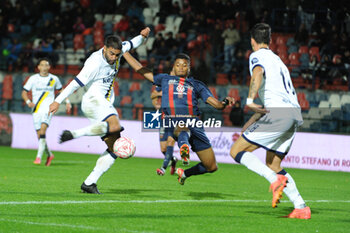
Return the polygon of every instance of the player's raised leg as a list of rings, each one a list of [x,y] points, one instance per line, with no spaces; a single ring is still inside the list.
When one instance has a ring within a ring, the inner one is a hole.
[[[307,219],[311,218],[311,211],[309,207],[307,207],[305,202],[299,192],[297,188],[294,180],[291,175],[284,170],[281,166],[281,163],[284,157],[285,156],[280,156],[273,152],[269,151],[267,151],[266,160],[266,164],[279,175],[284,175],[288,180],[286,186],[283,190],[283,191],[287,196],[293,204],[295,209],[286,217],[290,218],[294,218]]]

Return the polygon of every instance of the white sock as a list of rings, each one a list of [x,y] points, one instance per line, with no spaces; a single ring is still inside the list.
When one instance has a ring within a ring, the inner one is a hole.
[[[294,180],[290,174],[288,173],[287,172],[285,176],[288,178],[288,182],[286,187],[284,188],[284,192],[293,203],[294,204],[294,208],[301,209],[305,207],[306,207],[305,202],[301,196],[297,188]]]
[[[47,145],[47,143],[45,143],[45,152],[47,155],[48,156],[52,156],[53,155],[49,149]]]
[[[39,145],[37,153],[37,156],[36,157],[41,159],[44,152],[46,143],[46,139],[44,138],[40,138],[39,141]]]
[[[106,122],[100,122],[93,124],[81,129],[73,130],[70,132],[72,133],[74,138],[78,138],[84,136],[103,136],[107,133],[108,129],[108,123]]]
[[[276,173],[259,160],[253,153],[249,152],[245,152],[241,158],[240,163],[244,165],[250,170],[264,177],[271,183],[275,182],[277,180],[277,176]]]
[[[96,165],[93,170],[84,182],[86,185],[90,185],[97,182],[98,179],[112,166],[115,161],[115,159],[110,155],[108,151],[105,151],[98,159],[96,163]]]

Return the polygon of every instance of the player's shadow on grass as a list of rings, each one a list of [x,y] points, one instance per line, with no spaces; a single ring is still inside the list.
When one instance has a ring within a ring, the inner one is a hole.
[[[136,195],[145,193],[150,192],[160,192],[158,191],[165,192],[171,191],[173,190],[157,189],[109,189],[109,190],[104,192],[104,193],[115,194],[121,194]],[[154,196],[153,193],[152,196]]]
[[[209,198],[213,198],[224,199],[226,197],[232,197],[237,196],[232,194],[227,194],[215,192],[188,192],[188,194],[186,194],[196,200],[200,200]]]

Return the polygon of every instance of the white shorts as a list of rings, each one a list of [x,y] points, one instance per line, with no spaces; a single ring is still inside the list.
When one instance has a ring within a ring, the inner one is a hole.
[[[82,99],[82,105],[81,107],[84,114],[91,122],[100,122],[105,120],[110,116],[115,114],[118,118],[118,114],[113,104],[104,98],[98,96],[84,95]]]
[[[252,144],[259,146],[269,151],[272,151],[279,155],[286,155],[288,152],[292,144],[298,124],[297,120],[289,118],[275,118],[268,114],[267,114],[262,117],[256,122],[247,128],[247,130],[242,134],[243,138]]]
[[[33,113],[33,118],[34,126],[35,130],[39,130],[41,128],[41,124],[47,124],[45,125],[49,126],[52,116],[52,114],[49,116],[47,112],[36,112],[38,113]]]

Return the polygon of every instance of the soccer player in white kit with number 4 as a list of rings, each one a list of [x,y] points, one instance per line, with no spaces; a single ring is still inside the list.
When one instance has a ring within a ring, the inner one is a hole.
[[[291,218],[307,219],[311,218],[311,213],[310,208],[306,206],[305,202],[301,196],[291,175],[284,170],[281,166],[281,162],[288,152],[294,139],[296,130],[303,122],[300,108],[295,91],[292,84],[288,69],[278,56],[271,51],[268,47],[271,36],[271,29],[269,25],[262,23],[258,23],[253,28],[251,32],[251,43],[253,51],[249,59],[249,65],[251,77],[247,106],[256,113],[251,118],[244,126],[242,135],[233,145],[229,154],[237,161],[256,173],[264,177],[271,183],[270,188],[273,194],[272,207],[276,207],[279,202],[283,191],[293,203],[295,209],[286,217]],[[266,149],[266,165],[259,160],[252,152],[261,147]],[[257,92],[264,106],[257,105],[253,101],[257,94]]]
[[[141,45],[149,35],[150,29],[147,27],[141,31],[139,35],[128,41],[122,42],[118,36],[112,35],[105,38],[104,47],[92,54],[86,61],[83,68],[77,76],[55,100],[50,106],[50,113],[55,113],[62,101],[80,87],[86,86],[88,89],[84,95],[82,101],[82,110],[85,115],[93,123],[87,127],[75,130],[65,130],[60,137],[60,143],[84,136],[101,136],[107,145],[107,150],[99,157],[93,170],[81,186],[82,192],[100,194],[96,184],[97,180],[111,167],[117,157],[113,152],[113,143],[120,137],[120,133],[123,129],[120,124],[118,113],[113,105],[114,97],[113,85],[115,81],[118,72],[121,56],[126,52]]]

